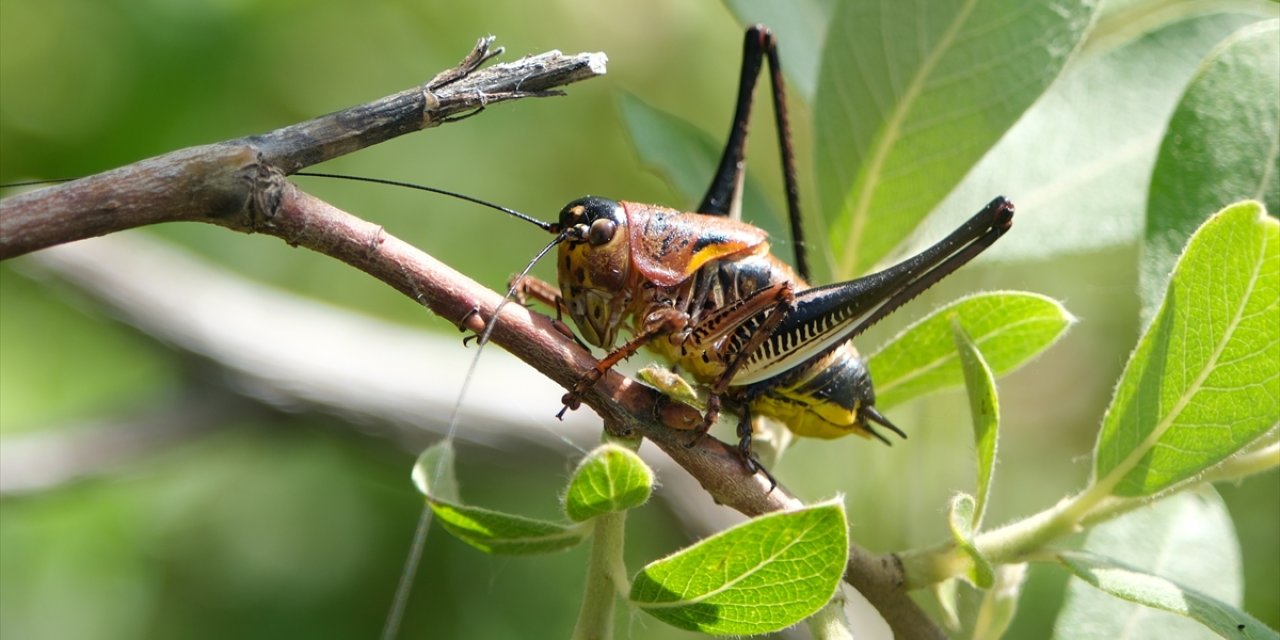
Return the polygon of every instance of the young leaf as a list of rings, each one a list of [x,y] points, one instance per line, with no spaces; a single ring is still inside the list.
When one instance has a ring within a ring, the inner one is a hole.
[[[564,507],[567,515],[577,523],[603,514],[622,511],[639,506],[648,500],[654,479],[652,471],[632,450],[613,444],[605,444],[590,452],[573,473],[565,499]]]
[[[781,630],[813,614],[831,598],[842,576],[847,556],[847,527],[842,502],[832,501],[794,511],[773,513],[751,520],[646,566],[634,579],[630,596],[632,604],[673,626],[718,635],[754,635]]]
[[[906,329],[868,359],[868,367],[875,377],[878,408],[884,409],[928,393],[961,384],[964,380],[948,319],[955,315],[972,337],[995,375],[1010,373],[1053,344],[1076,319],[1058,302],[1037,294],[1018,292],[992,292],[965,297],[939,309]]]
[[[837,260],[836,275],[843,278],[866,272],[907,236],[1046,88],[1081,41],[1097,5],[1093,0],[1066,0],[1052,3],[986,0],[913,7],[909,11],[897,0],[839,3],[826,39],[815,110],[817,184]]]
[[[945,235],[981,203],[1000,193],[1010,196],[1020,211],[1013,234],[984,252],[984,259],[1043,260],[1056,255],[1131,244],[1141,236],[1152,169],[1165,126],[1187,82],[1206,53],[1235,30],[1260,18],[1256,15],[1221,12],[1267,10],[1264,5],[1137,2],[1133,11],[1100,18],[1090,35],[1108,41],[1074,59],[1062,75],[972,170],[935,210],[916,235],[922,242]],[[1219,209],[1220,205],[1200,209],[1200,215]],[[1103,2],[1103,11],[1122,3]]]
[[[1088,557],[1106,556],[1122,559],[1127,568],[1149,576],[1158,576],[1176,583],[1194,586],[1198,592],[1230,606],[1239,606],[1243,596],[1241,556],[1230,515],[1222,501],[1211,488],[1206,487],[1194,493],[1179,494],[1091,529],[1084,542],[1083,553]],[[1056,625],[1055,637],[1061,640],[1119,637],[1140,629],[1145,638],[1210,638],[1214,635],[1190,620],[1117,599],[1074,579],[1069,585]],[[1096,566],[1098,562],[1082,560],[1081,566]],[[1232,622],[1232,638],[1239,637]],[[1110,576],[1120,578],[1121,572]]]
[[[1140,273],[1144,320],[1153,314],[1178,254],[1207,211],[1215,211],[1229,203],[1245,199],[1260,200],[1271,212],[1280,212],[1280,21],[1274,20],[1252,24],[1236,32],[1208,55],[1190,82],[1170,120],[1151,179]]]
[[[1148,496],[1218,463],[1271,428],[1280,418],[1280,366],[1280,322],[1276,322],[1280,299],[1280,222],[1266,215],[1258,203],[1243,203],[1226,208],[1207,221],[1190,240],[1173,274],[1164,302],[1127,364],[1101,430],[1095,452],[1095,483],[1123,496]]]
[[[950,502],[948,517],[948,525],[956,545],[973,559],[973,566],[966,576],[971,583],[982,589],[989,589],[994,583],[994,572],[991,563],[979,552],[974,543],[975,528],[974,524],[979,514],[975,511],[975,499],[968,494],[958,493]]]
[[[1143,573],[1145,580],[1155,576],[1185,585],[1193,585],[1199,593],[1236,608],[1243,596],[1240,552],[1229,512],[1219,495],[1210,488],[1202,488],[1199,492],[1174,495],[1147,508],[1095,527],[1085,540],[1080,567],[1097,567],[1099,557],[1123,558],[1127,569]],[[1118,600],[1078,581],[1073,581],[1068,587],[1065,602],[1056,624],[1056,637],[1109,637],[1122,635],[1131,628],[1142,628],[1152,637],[1213,637],[1210,633],[1189,620]],[[1105,576],[1123,585],[1124,572],[1118,571]],[[1232,622],[1231,637],[1239,637]],[[1141,604],[1156,605],[1133,599]]]
[[[1189,617],[1203,624],[1221,638],[1277,639],[1280,635],[1246,613],[1199,592],[1160,577],[1132,570],[1122,565],[1084,554],[1065,552],[1058,557],[1074,574],[1097,588],[1118,598]]]
[[[589,529],[547,521],[538,520],[476,507],[429,499],[429,504],[439,522],[452,534],[464,542],[484,552],[499,555],[522,555],[548,553],[571,548],[586,539]]]
[[[450,442],[444,441],[426,449],[419,457],[412,471],[414,485],[427,497],[428,504],[443,527],[464,542],[482,551],[495,554],[524,554],[545,553],[569,548],[583,541],[587,535],[587,530],[573,526],[527,518],[462,504],[458,494],[458,485],[454,469],[454,450]]]
[[[990,485],[994,470],[999,422],[999,408],[996,394],[994,376],[977,347],[956,318],[952,317],[952,330],[964,374],[973,423],[977,464],[976,501],[973,510],[972,530],[980,530],[990,490]]]

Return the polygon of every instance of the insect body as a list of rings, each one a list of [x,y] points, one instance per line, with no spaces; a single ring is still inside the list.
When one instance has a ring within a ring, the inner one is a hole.
[[[1009,201],[999,197],[964,225],[928,250],[885,271],[845,283],[812,288],[787,265],[773,256],[764,231],[723,217],[684,213],[656,206],[589,197],[570,203],[561,213],[559,227],[572,230],[557,256],[562,306],[592,345],[613,350],[620,328],[627,327],[635,338],[614,350],[565,397],[567,405],[612,366],[645,345],[712,390],[704,429],[713,422],[722,400],[739,415],[740,449],[749,468],[756,468],[750,456],[751,419],[754,414],[775,418],[803,437],[835,438],[852,433],[888,440],[873,428],[874,423],[904,435],[876,410],[873,385],[864,362],[849,339],[985,249],[1009,228],[1013,209]]]
[[[591,197],[568,205],[560,223],[587,225],[587,241],[562,244],[559,277],[565,307],[591,344],[612,349],[618,327],[625,325],[666,360],[706,385],[724,380],[722,395],[735,404],[746,421],[753,410],[784,422],[799,435],[830,438],[852,433],[875,434],[865,423],[868,417],[884,422],[873,408],[874,396],[864,363],[847,340],[824,357],[814,358],[831,346],[814,330],[784,334],[777,325],[794,314],[795,295],[810,288],[789,266],[772,255],[766,236],[760,229],[720,217],[681,213],[663,208]],[[804,368],[777,364],[785,361],[814,361]],[[747,347],[757,335],[763,341],[751,352]],[[766,320],[776,325],[769,333],[760,330]]]
[[[700,431],[713,424],[723,404],[738,414],[739,450],[748,469],[759,469],[750,452],[753,415],[776,418],[798,435],[829,439],[853,433],[889,442],[874,424],[905,435],[875,409],[875,393],[866,365],[850,339],[977,255],[1010,228],[1013,204],[999,197],[946,238],[916,256],[876,274],[829,286],[810,287],[800,234],[799,213],[781,77],[774,40],[766,28],[758,26],[747,30],[737,110],[720,166],[697,213],[597,197],[584,197],[565,206],[554,229],[562,235],[558,253],[559,297],[547,283],[530,283],[523,292],[567,313],[588,343],[611,351],[563,398],[567,408],[576,408],[579,396],[616,364],[646,346],[709,388],[708,409]],[[774,101],[798,270],[772,256],[766,233],[732,218],[741,189],[747,121],[755,82],[766,56],[770,62]],[[634,337],[615,348],[624,327]]]

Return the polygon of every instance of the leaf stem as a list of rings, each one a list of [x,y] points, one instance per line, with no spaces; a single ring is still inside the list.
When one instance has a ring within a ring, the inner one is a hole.
[[[1280,439],[1257,449],[1229,458],[1219,465],[1206,471],[1201,479],[1206,482],[1233,481],[1280,467]]]
[[[614,608],[616,599],[630,591],[622,555],[626,515],[624,511],[600,515],[593,520],[594,529],[582,604],[572,637],[576,640],[602,640],[613,637]]]
[[[1110,489],[1095,483],[1082,492],[1061,501],[1052,507],[1024,519],[978,535],[973,542],[980,555],[995,564],[1025,561],[1052,540],[1079,530],[1080,524],[1093,509],[1107,498]],[[920,588],[966,572],[974,565],[971,557],[950,541],[929,548],[904,552],[900,557],[903,564],[907,589]]]
[[[1110,495],[1115,483],[1093,483],[1082,492],[1061,501],[1052,507],[1024,519],[978,535],[973,542],[979,553],[993,564],[1000,564],[1033,560],[1052,540],[1121,515],[1169,495],[1211,482],[1236,480],[1280,467],[1280,442],[1272,442],[1252,451],[1230,458],[1191,482],[1153,496],[1123,498]],[[928,548],[903,552],[900,556],[908,589],[921,588],[967,572],[973,565],[972,558],[949,541]]]
[[[838,587],[831,601],[806,621],[811,634],[815,640],[854,640],[850,624],[845,613],[847,599],[843,589]]]

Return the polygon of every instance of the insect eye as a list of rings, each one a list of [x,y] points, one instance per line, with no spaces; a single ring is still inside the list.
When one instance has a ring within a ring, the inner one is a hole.
[[[602,218],[593,222],[590,227],[587,234],[587,241],[593,246],[600,246],[605,244],[612,240],[616,232],[617,225],[613,220]]]

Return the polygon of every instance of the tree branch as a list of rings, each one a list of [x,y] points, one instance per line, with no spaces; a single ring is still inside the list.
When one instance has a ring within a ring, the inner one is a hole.
[[[88,178],[0,202],[0,260],[68,241],[166,221],[205,222],[248,233],[266,233],[346,262],[375,277],[451,321],[479,333],[496,312],[501,297],[374,225],[337,209],[305,193],[284,179],[284,174],[406,132],[435,125],[495,101],[542,94],[552,86],[603,72],[600,54],[565,58],[555,53],[476,71],[488,56],[486,40],[458,67],[441,74],[428,84],[372,103],[258,136],[182,150]],[[708,436],[690,447],[691,430],[702,418],[696,411],[611,371],[581,399],[598,414],[612,433],[647,437],[694,477],[715,500],[750,516],[801,505],[781,487],[771,491],[767,479],[746,473],[733,447]],[[566,389],[596,363],[592,356],[558,332],[547,318],[517,305],[506,305],[491,339]],[[878,556],[853,545],[845,578],[881,611],[899,637],[940,637],[940,631],[905,593],[900,565],[890,556]]]
[[[160,222],[218,218],[245,210],[254,171],[269,167],[286,175],[397,136],[452,121],[496,103],[527,97],[560,95],[555,87],[604,74],[606,58],[601,52],[569,56],[553,51],[482,69],[478,66],[502,51],[489,49],[492,37],[479,40],[475,48],[457,67],[444,71],[425,84],[371,102],[266,133],[215,144],[186,148],[62,185],[9,198],[0,203],[0,260],[57,244]]]

